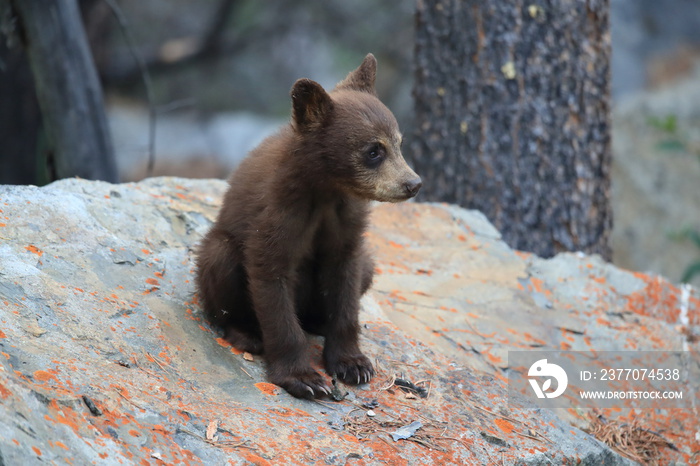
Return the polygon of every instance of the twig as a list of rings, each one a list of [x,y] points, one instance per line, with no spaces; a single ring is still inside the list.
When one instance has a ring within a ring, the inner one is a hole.
[[[425,398],[429,398],[431,392],[432,384],[432,380],[428,379],[424,379],[417,381],[413,384],[418,385],[427,383],[428,385],[428,387]]]
[[[434,443],[427,441],[415,436],[414,436],[404,440],[406,440],[411,441],[417,443],[426,447],[430,449],[433,449],[439,451],[444,452],[448,451],[446,449]]]
[[[155,144],[156,122],[157,116],[154,101],[153,85],[149,71],[144,59],[136,50],[135,41],[130,30],[125,16],[115,0],[104,0],[106,4],[110,7],[118,23],[131,54],[135,61],[140,72],[145,89],[149,110],[149,145],[148,154],[147,177],[152,175],[155,162]]]
[[[431,418],[423,414],[421,409],[417,406],[410,405],[399,401],[394,401],[395,404],[414,410],[416,412],[416,416],[425,420],[427,424],[433,425],[443,423]]]
[[[218,441],[210,440],[198,434],[183,428],[178,427],[177,431],[190,435],[203,441],[211,445],[219,447],[230,447],[234,448],[241,447],[252,449],[255,449],[255,447],[249,445],[245,445],[250,441],[246,439],[239,441]]]
[[[667,448],[678,451],[677,447],[659,434],[644,427],[638,418],[634,419],[630,423],[625,423],[619,420],[606,420],[601,414],[594,413],[589,414],[590,424],[588,431],[599,440],[606,444],[623,456],[643,464],[657,464],[662,456],[661,450]]]
[[[140,369],[149,375],[153,377],[158,378],[158,375],[144,367],[140,365],[136,357],[137,356],[131,356],[131,361],[134,366]]]
[[[491,411],[467,401],[468,404],[473,407],[483,411],[487,413],[504,419],[510,421],[515,422],[522,425],[523,423],[522,421],[509,417],[493,411]]]
[[[246,444],[250,441],[246,439],[238,442],[232,441],[205,441],[208,443],[215,446],[222,447],[230,447],[235,448],[242,447],[251,449],[255,449],[255,447]]]
[[[399,451],[396,446],[393,445],[387,440],[382,437],[379,437],[379,439],[391,447],[393,450],[398,452]]]
[[[418,367],[418,364],[416,364],[408,363],[393,359],[386,359],[387,362],[390,362],[399,365],[403,365],[413,367]]]
[[[164,366],[156,357],[152,355],[148,352],[144,351],[144,352],[148,359],[149,358],[153,359],[154,362],[164,371],[166,370]]]
[[[417,394],[422,398],[427,398],[427,391],[424,387],[419,387],[414,383],[408,380],[401,378],[394,378],[394,385],[399,387],[405,392],[411,392]]]
[[[229,17],[235,8],[238,2],[234,0],[222,0],[213,13],[208,30],[204,33],[204,37],[197,41],[197,47],[192,51],[175,60],[158,57],[149,58],[145,66],[154,74],[175,71],[191,65],[199,61],[206,61],[238,53],[247,44],[264,38],[268,39],[271,34],[277,35],[282,32],[277,28],[273,31],[262,29],[253,31],[245,35],[239,35],[226,44],[222,40],[222,36],[226,29]],[[130,69],[122,73],[118,73],[106,76],[107,81],[118,84],[130,84],[136,79],[139,73],[140,66],[135,69]]]
[[[125,400],[135,407],[141,410],[145,410],[145,408],[132,400],[122,393],[123,388],[119,387],[116,387],[116,390],[119,395]]]
[[[439,437],[435,437],[435,440],[450,440],[456,442],[461,443],[464,447],[469,448],[467,444],[461,439],[460,439],[453,437],[445,436],[441,436]]]
[[[240,367],[241,370],[247,375],[248,375],[249,378],[254,379],[254,377],[248,373],[245,369],[246,368]]]
[[[542,438],[541,438],[520,432],[516,430],[514,430],[512,431],[519,435],[526,438],[532,439],[537,441],[542,442],[547,439],[542,436]],[[538,433],[540,436],[542,435]]]
[[[379,388],[380,391],[384,391],[388,390],[394,386],[396,378],[396,375],[392,375],[392,376],[387,386]]]
[[[333,410],[338,411],[338,408],[337,408],[331,403],[320,400],[315,399],[314,401],[318,404],[319,404],[327,408],[329,408]]]

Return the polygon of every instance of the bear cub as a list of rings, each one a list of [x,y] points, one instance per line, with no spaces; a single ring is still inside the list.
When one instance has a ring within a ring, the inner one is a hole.
[[[368,382],[374,374],[373,366],[359,348],[359,299],[371,285],[374,266],[363,240],[372,200],[398,202],[416,196],[422,181],[405,162],[400,149],[402,137],[393,114],[380,101],[375,94],[376,58],[369,53],[361,65],[329,92],[310,79],[298,79],[291,89],[292,121],[251,151],[231,176],[218,218],[202,242],[197,257],[197,286],[206,317],[211,324],[224,330],[226,339],[237,349],[265,355],[268,379],[297,397],[314,398],[329,394],[330,388],[325,378],[312,368],[306,349],[305,331],[325,336],[323,360],[327,373],[350,385]]]

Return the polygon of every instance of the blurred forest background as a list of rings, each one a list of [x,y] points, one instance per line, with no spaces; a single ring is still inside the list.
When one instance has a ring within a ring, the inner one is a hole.
[[[80,0],[81,11],[99,76],[103,86],[120,180],[133,181],[147,177],[150,110],[157,112],[154,175],[225,178],[247,152],[290,117],[289,88],[298,77],[309,77],[329,88],[357,66],[367,52],[373,52],[379,61],[377,93],[395,114],[406,136],[412,135],[414,122],[414,2],[389,0],[326,1],[182,0],[122,0],[118,1],[137,52],[147,64],[151,74],[153,107],[149,109],[142,73],[119,23],[105,0]],[[700,26],[700,3],[696,0],[610,0],[610,20],[612,43],[612,151],[613,262],[628,269],[658,272],[677,282],[700,263]],[[0,164],[0,183],[21,179],[27,163]],[[0,46],[0,93],[8,70],[18,63],[4,42]],[[14,115],[2,112],[0,125],[8,125]],[[31,78],[26,64],[25,80],[31,87]],[[700,273],[691,282],[700,285]]]

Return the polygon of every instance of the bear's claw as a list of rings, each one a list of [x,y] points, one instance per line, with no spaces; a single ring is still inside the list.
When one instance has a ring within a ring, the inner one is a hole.
[[[277,378],[271,378],[271,382],[281,387],[294,396],[298,398],[312,399],[330,395],[330,388],[326,382],[326,379],[320,374],[312,370],[305,372],[298,374],[291,374]]]
[[[326,366],[327,372],[336,378],[347,384],[354,385],[358,385],[361,383],[367,383],[371,380],[375,373],[371,363],[367,357],[361,354],[353,355],[339,357],[336,361],[327,361]]]

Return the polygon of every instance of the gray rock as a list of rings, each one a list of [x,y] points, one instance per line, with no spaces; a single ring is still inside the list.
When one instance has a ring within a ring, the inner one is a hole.
[[[362,346],[375,363],[378,376],[367,386],[347,387],[351,394],[343,403],[318,403],[295,399],[265,381],[263,359],[246,360],[203,321],[193,285],[195,245],[213,221],[226,185],[223,181],[158,178],[134,184],[115,185],[72,179],[41,187],[0,186],[0,456],[5,465],[32,462],[132,464],[147,462],[210,464],[310,464],[320,461],[335,466],[360,458],[363,464],[489,464],[501,459],[510,464],[632,464],[571,423],[577,421],[553,410],[536,409],[524,399],[509,396],[504,379],[508,349],[560,347],[610,349],[634,343],[638,348],[683,346],[671,308],[678,290],[661,279],[619,270],[597,259],[568,254],[547,261],[508,249],[482,215],[451,206],[411,204],[375,206],[368,241],[378,260],[374,288],[362,299]],[[679,451],[664,451],[664,460],[681,461],[689,455],[698,421],[678,416],[663,427]],[[387,434],[372,424],[398,420],[423,422],[413,437],[387,449]],[[390,382],[397,375],[429,389],[428,398],[408,398]],[[686,295],[688,326],[697,326],[698,294],[692,288]],[[312,337],[310,344],[313,362],[320,365],[321,338]],[[355,406],[376,399],[375,416],[371,420]],[[697,352],[698,343],[684,342]]]

